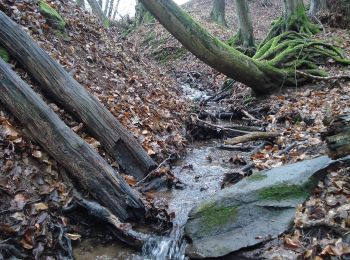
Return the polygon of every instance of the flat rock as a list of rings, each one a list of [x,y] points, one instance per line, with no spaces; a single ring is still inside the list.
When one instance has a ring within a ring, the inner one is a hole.
[[[281,234],[290,228],[294,219],[296,206],[302,203],[308,198],[310,193],[317,185],[318,181],[324,177],[326,168],[335,162],[325,156],[256,173],[248,177],[231,187],[220,191],[208,200],[204,201],[190,211],[188,221],[185,227],[185,234],[191,241],[187,249],[187,254],[193,258],[219,257],[246,247],[252,246],[266,241]]]

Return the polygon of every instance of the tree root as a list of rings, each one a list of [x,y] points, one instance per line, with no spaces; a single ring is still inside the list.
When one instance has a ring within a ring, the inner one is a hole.
[[[267,42],[273,38],[286,32],[294,31],[295,32],[305,34],[309,36],[313,35],[321,31],[321,28],[317,25],[311,22],[311,21],[308,17],[303,8],[303,10],[296,14],[286,19],[286,18],[282,16],[277,20],[273,21],[272,26],[266,37],[264,39],[260,44],[260,46],[264,46]]]
[[[289,31],[268,40],[265,45],[260,45],[256,53],[253,57],[256,61],[265,62],[269,66],[279,69],[283,69],[286,73],[286,78],[289,78],[291,82],[303,82],[307,80],[327,78],[327,73],[318,67],[319,64],[326,59],[332,59],[341,64],[348,65],[350,64],[350,60],[345,59],[343,55],[339,49],[332,45],[316,39],[310,38],[308,34]]]

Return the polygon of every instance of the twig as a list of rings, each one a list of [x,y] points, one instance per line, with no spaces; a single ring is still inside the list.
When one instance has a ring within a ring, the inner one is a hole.
[[[284,149],[278,152],[278,155],[286,154],[290,151],[295,147],[296,147],[297,143],[298,142],[294,142],[288,146]]]
[[[242,109],[241,108],[241,112],[250,119],[254,121],[262,121],[258,119],[253,116],[246,111]]]
[[[228,128],[217,125],[212,124],[203,120],[199,119],[197,114],[191,113],[190,115],[196,116],[197,121],[210,126],[214,128],[216,128],[226,131],[234,133],[243,134],[250,134],[251,132],[240,130],[239,130],[232,128]]]
[[[281,133],[273,132],[254,132],[245,135],[232,138],[227,138],[229,139],[225,140],[225,144],[234,145],[240,143],[244,143],[246,142],[259,140],[264,139],[273,139],[279,136],[280,134]]]
[[[344,228],[341,226],[335,223],[333,223],[324,219],[320,219],[322,220],[309,221],[301,225],[300,228],[310,228],[321,227],[325,227],[330,229],[337,234],[343,236],[349,233],[350,233],[350,229],[346,228]]]
[[[235,146],[220,144],[222,145],[218,145],[216,148],[223,150],[233,151],[237,151],[248,152],[254,149],[253,148],[252,146],[245,146],[247,147],[241,146]]]
[[[176,155],[173,153],[169,155],[168,158],[167,158],[160,163],[157,168],[153,170],[148,174],[141,180],[135,184],[135,187],[137,187],[141,184],[161,168],[165,163],[171,159],[173,155]]]

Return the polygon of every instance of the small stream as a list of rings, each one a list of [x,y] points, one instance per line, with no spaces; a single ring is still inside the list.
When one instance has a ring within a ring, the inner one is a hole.
[[[142,253],[136,251],[128,247],[121,243],[116,242],[106,245],[101,245],[100,241],[88,240],[81,242],[79,246],[74,249],[74,254],[77,259],[91,260],[96,259],[112,260],[113,259],[128,259],[132,260],[145,259],[155,260],[172,259],[180,260],[185,258],[185,248],[186,244],[183,240],[183,228],[187,220],[188,213],[192,207],[204,199],[208,198],[220,189],[222,180],[225,173],[231,172],[238,166],[229,162],[230,158],[234,157],[236,153],[243,154],[240,152],[236,152],[221,150],[216,147],[220,141],[216,140],[209,140],[211,141],[196,142],[189,148],[186,156],[178,161],[174,166],[173,171],[177,178],[187,186],[181,190],[175,189],[168,191],[158,192],[157,196],[168,199],[169,203],[169,212],[175,212],[174,227],[172,231],[168,237],[154,237],[145,245]]]
[[[175,189],[157,192],[156,196],[167,199],[169,206],[168,212],[175,212],[175,217],[173,223],[173,228],[169,235],[165,237],[155,236],[144,245],[142,252],[139,252],[117,241],[106,245],[95,239],[87,239],[82,241],[78,246],[74,248],[74,255],[76,259],[91,260],[99,259],[108,260],[116,259],[131,260],[162,260],[166,259],[179,260],[187,259],[185,255],[186,242],[183,236],[184,230],[188,214],[192,207],[201,201],[212,196],[216,192],[221,189],[221,183],[226,173],[232,172],[235,168],[240,167],[230,162],[230,158],[234,157],[237,153],[244,156],[244,153],[221,150],[216,147],[221,141],[220,140],[212,140],[208,141],[198,141],[189,146],[185,157],[177,161],[173,166],[172,170],[176,177],[185,185],[184,189]],[[200,99],[207,98],[208,94],[189,85],[182,85],[182,87],[185,97],[193,102],[199,101]]]

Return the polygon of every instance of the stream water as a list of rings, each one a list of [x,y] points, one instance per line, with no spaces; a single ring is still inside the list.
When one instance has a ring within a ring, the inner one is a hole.
[[[175,212],[175,217],[173,223],[173,228],[168,236],[155,236],[144,245],[142,252],[139,252],[117,241],[107,244],[103,244],[102,241],[91,239],[83,240],[73,251],[76,259],[93,260],[97,259],[110,260],[114,259],[133,260],[162,260],[166,259],[179,260],[186,259],[185,254],[186,241],[183,236],[184,230],[188,214],[192,207],[201,201],[211,196],[219,190],[225,173],[231,172],[238,166],[230,162],[230,158],[234,157],[238,152],[227,151],[218,149],[217,147],[219,140],[206,141],[196,142],[189,146],[186,156],[182,158],[174,165],[172,170],[176,177],[185,185],[184,189],[175,189],[157,192],[156,196],[167,199],[169,206],[169,212]],[[207,97],[207,94],[199,90],[193,89],[187,85],[181,86],[187,99],[194,101]],[[242,156],[242,152],[238,153]]]
[[[231,172],[238,166],[229,162],[230,158],[234,157],[236,152],[220,150],[216,147],[219,141],[214,140],[203,142],[197,142],[191,145],[185,157],[177,162],[174,166],[173,171],[177,178],[185,184],[185,188],[181,190],[174,189],[169,191],[158,192],[157,196],[168,199],[169,203],[169,211],[175,212],[174,227],[169,236],[165,237],[154,237],[145,245],[141,253],[134,250],[120,243],[116,242],[106,245],[101,245],[100,241],[88,240],[83,241],[79,246],[74,249],[74,254],[77,259],[91,260],[96,259],[112,260],[113,259],[154,259],[158,260],[169,259],[185,259],[185,242],[183,239],[183,229],[186,222],[188,213],[192,207],[204,199],[208,198],[220,189],[222,179],[225,173]]]

